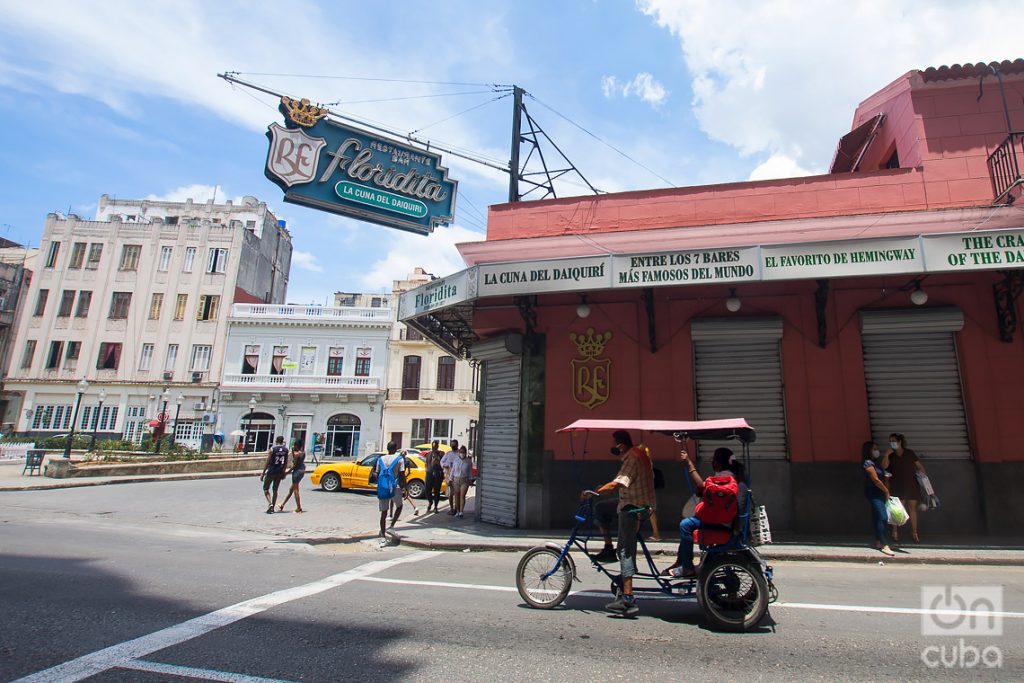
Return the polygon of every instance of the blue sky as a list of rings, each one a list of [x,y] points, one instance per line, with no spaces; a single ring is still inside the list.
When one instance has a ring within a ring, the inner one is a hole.
[[[219,200],[250,194],[265,200],[289,224],[295,250],[288,300],[325,303],[334,291],[385,291],[417,265],[442,276],[463,267],[454,244],[484,237],[486,207],[507,197],[507,175],[444,155],[460,187],[456,220],[427,238],[283,204],[280,190],[263,176],[267,125],[280,119],[271,98],[231,87],[215,75],[226,70],[255,74],[248,79],[295,96],[338,103],[332,108],[404,131],[500,160],[509,157],[511,103],[480,87],[440,83],[519,84],[537,99],[526,101],[531,113],[596,188],[615,191],[793,176],[824,171],[859,102],[912,68],[1020,57],[1024,4],[1018,1],[754,2],[527,0],[408,2],[253,2],[174,0],[76,2],[0,0],[0,169],[0,235],[36,246],[46,214],[57,209],[91,217],[100,195],[206,200],[216,186]],[[563,185],[560,194],[583,194],[578,185]]]

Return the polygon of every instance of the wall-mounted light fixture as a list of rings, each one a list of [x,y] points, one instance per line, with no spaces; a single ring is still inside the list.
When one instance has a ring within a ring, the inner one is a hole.
[[[725,303],[727,310],[734,313],[740,310],[742,303],[739,297],[737,296],[735,288],[730,288],[729,298],[728,296]]]
[[[920,280],[914,280],[914,288],[910,296],[911,302],[916,305],[920,306],[925,304],[928,300],[928,295],[926,291],[921,288]]]
[[[581,294],[580,297],[581,301],[576,309],[576,313],[579,318],[586,318],[591,314],[591,309],[587,302],[587,298],[585,294]]]

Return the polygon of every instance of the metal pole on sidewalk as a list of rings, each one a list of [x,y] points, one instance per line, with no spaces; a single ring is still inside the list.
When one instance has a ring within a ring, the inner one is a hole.
[[[63,458],[70,458],[70,453],[81,402],[83,395],[87,389],[89,384],[84,378],[76,385],[77,396],[71,422],[71,428],[67,438]]]

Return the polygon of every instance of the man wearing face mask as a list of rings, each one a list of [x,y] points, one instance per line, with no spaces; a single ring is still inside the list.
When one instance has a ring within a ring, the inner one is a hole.
[[[611,450],[612,454],[622,457],[620,470],[614,479],[592,491],[584,491],[581,495],[581,500],[596,495],[603,495],[618,490],[618,558],[620,562],[622,583],[622,593],[605,608],[628,617],[639,612],[633,596],[632,578],[636,573],[637,534],[641,523],[655,503],[653,468],[650,458],[644,449],[635,446],[629,433],[624,430],[618,430],[612,433],[614,444]],[[611,549],[609,528],[610,519],[605,518],[602,530],[605,534],[605,548],[599,558],[606,555]]]
[[[896,555],[889,546],[887,527],[888,523],[887,519],[886,502],[890,496],[887,477],[892,476],[883,468],[881,452],[875,443],[869,441],[862,444],[863,469],[865,478],[864,483],[864,492],[871,506],[874,530],[876,539],[874,547],[884,554],[890,556]]]

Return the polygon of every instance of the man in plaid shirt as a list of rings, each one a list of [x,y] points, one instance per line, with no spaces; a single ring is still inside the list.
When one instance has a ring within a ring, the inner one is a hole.
[[[612,432],[614,444],[611,450],[612,454],[623,456],[620,470],[614,479],[593,491],[584,491],[582,498],[609,493],[617,489],[619,497],[618,510],[618,555],[621,567],[622,593],[605,608],[630,617],[638,612],[632,589],[633,577],[636,573],[637,534],[641,522],[656,504],[652,463],[646,451],[634,445],[630,435],[625,429]]]

